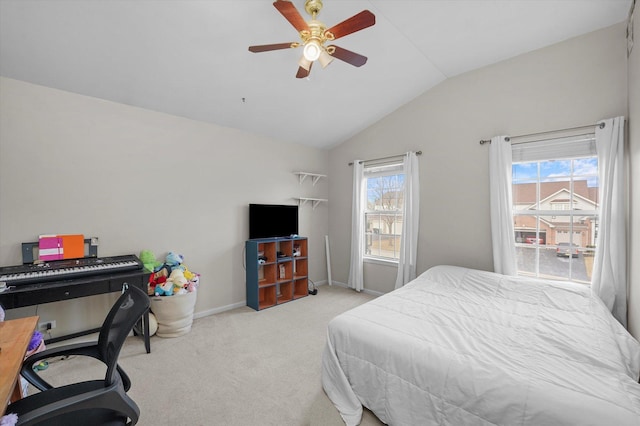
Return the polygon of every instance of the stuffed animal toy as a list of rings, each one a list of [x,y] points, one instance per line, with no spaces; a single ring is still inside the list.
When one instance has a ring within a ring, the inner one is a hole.
[[[189,281],[186,287],[187,292],[191,292],[196,291],[197,288],[199,284],[199,274],[194,274],[193,278],[189,280]]]
[[[142,250],[139,257],[145,268],[150,272],[156,272],[162,264],[161,262],[157,260],[153,252],[149,250]]]
[[[180,266],[183,267],[183,271],[185,278],[189,281],[190,281],[197,275],[195,274],[189,270],[187,266],[183,264],[183,265]]]
[[[182,255],[173,252],[169,252],[166,257],[163,267],[167,267],[168,269],[169,274],[171,273],[174,268],[180,268],[184,258],[183,257]]]
[[[174,293],[174,287],[172,282],[168,280],[166,282],[155,286],[154,292],[155,296],[172,296]]]
[[[148,295],[152,295],[155,294],[155,287],[165,283],[169,274],[167,268],[163,267],[163,268],[156,272],[150,274],[148,284]]]
[[[182,289],[184,289],[188,283],[188,280],[186,279],[182,270],[176,267],[171,273],[167,281],[173,283],[173,293],[176,294]]]
[[[163,281],[158,283],[155,287],[153,293],[157,296],[173,296],[173,282],[168,276],[164,276]],[[167,271],[164,267],[161,271]]]
[[[164,283],[158,284],[155,287],[154,294],[157,296],[170,296],[176,294],[180,294],[181,291],[185,289],[189,282],[184,276],[183,271],[179,268],[175,268],[171,273]]]

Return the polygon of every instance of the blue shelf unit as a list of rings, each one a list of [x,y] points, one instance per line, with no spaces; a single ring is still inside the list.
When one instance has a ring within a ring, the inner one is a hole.
[[[296,237],[294,238],[271,238],[247,240],[245,244],[246,266],[246,305],[258,311],[304,297],[308,295],[308,242],[306,237]]]

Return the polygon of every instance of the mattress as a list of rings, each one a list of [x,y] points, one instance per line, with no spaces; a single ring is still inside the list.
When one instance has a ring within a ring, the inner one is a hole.
[[[328,324],[328,336],[322,359],[322,385],[347,425],[359,425],[364,405],[383,422],[390,425],[572,425],[640,425],[640,344],[613,318],[599,298],[591,295],[589,288],[581,285],[510,276],[452,266],[435,266],[401,288],[337,316]]]

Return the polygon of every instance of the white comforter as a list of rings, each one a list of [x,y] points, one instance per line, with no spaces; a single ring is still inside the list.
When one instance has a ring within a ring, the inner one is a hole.
[[[640,346],[611,315],[602,303],[583,286],[506,276],[452,266],[437,266],[403,287],[340,315],[330,322],[322,366],[322,385],[348,425],[360,424],[363,404],[384,422],[391,425],[494,425],[605,426],[640,425]]]

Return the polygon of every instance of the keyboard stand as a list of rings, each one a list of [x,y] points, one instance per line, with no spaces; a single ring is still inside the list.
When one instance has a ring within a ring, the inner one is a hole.
[[[11,309],[79,298],[100,294],[115,292],[121,292],[124,285],[136,286],[146,293],[150,273],[144,269],[108,274],[102,274],[77,278],[21,285],[9,288],[0,294],[0,302],[5,309]],[[134,333],[144,338],[146,352],[150,354],[149,323],[148,310],[136,326]],[[93,333],[100,330],[99,328],[74,333],[50,339],[46,339],[44,343],[52,343]]]

